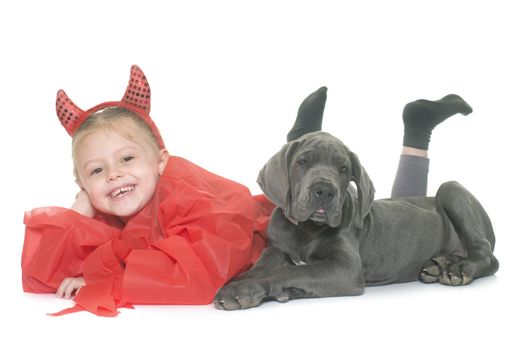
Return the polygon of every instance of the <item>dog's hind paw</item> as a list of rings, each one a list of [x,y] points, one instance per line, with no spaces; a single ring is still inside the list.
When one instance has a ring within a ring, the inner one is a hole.
[[[441,271],[438,265],[434,263],[433,259],[429,260],[422,266],[422,270],[419,277],[419,280],[425,283],[434,283],[438,282]]]
[[[470,267],[466,258],[454,255],[439,255],[432,258],[424,263],[419,278],[419,280],[425,283],[433,283],[438,282],[445,285],[456,286],[469,284],[473,279],[473,274],[471,266]]]

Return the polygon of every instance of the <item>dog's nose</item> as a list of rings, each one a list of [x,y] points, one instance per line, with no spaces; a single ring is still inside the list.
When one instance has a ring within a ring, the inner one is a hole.
[[[335,195],[335,191],[334,186],[328,183],[320,183],[315,186],[313,190],[314,194],[318,200],[324,202],[328,202],[332,200]]]

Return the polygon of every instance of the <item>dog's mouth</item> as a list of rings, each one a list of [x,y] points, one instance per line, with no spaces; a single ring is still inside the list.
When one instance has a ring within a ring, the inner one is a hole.
[[[328,217],[327,212],[324,208],[318,208],[310,217],[310,219],[315,222],[322,223],[326,222],[328,221]]]
[[[336,227],[340,225],[341,219],[341,215],[338,215],[334,208],[323,208],[321,207],[316,210],[310,215],[309,219],[315,223],[321,225],[328,225],[331,227]]]

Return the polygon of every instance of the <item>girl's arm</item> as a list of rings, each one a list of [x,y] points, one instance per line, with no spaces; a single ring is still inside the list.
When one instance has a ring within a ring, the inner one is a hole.
[[[24,291],[36,293],[55,293],[68,277],[79,278],[84,277],[83,265],[86,258],[98,247],[110,241],[111,238],[118,234],[118,230],[102,222],[78,213],[73,210],[56,207],[43,207],[25,213],[24,220],[26,227],[24,245],[22,253],[22,278]]]
[[[85,279],[82,276],[78,277],[68,277],[64,278],[57,289],[56,293],[56,297],[66,299],[70,299],[79,292],[79,291],[85,284]],[[85,190],[82,189],[81,191],[77,193],[75,201],[72,206],[71,209],[82,215],[89,217],[94,217],[95,211],[90,202],[89,197]]]

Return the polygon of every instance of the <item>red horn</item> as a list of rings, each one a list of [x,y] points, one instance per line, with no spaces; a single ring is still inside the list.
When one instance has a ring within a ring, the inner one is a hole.
[[[85,112],[75,105],[69,98],[63,90],[59,90],[57,94],[56,105],[56,112],[61,123],[66,130],[69,135],[72,136],[79,125],[78,124],[81,114]]]
[[[136,64],[131,67],[131,73],[130,78],[127,89],[123,98],[122,101],[129,104],[134,106],[148,114],[150,113],[150,88],[146,77],[142,71]]]

